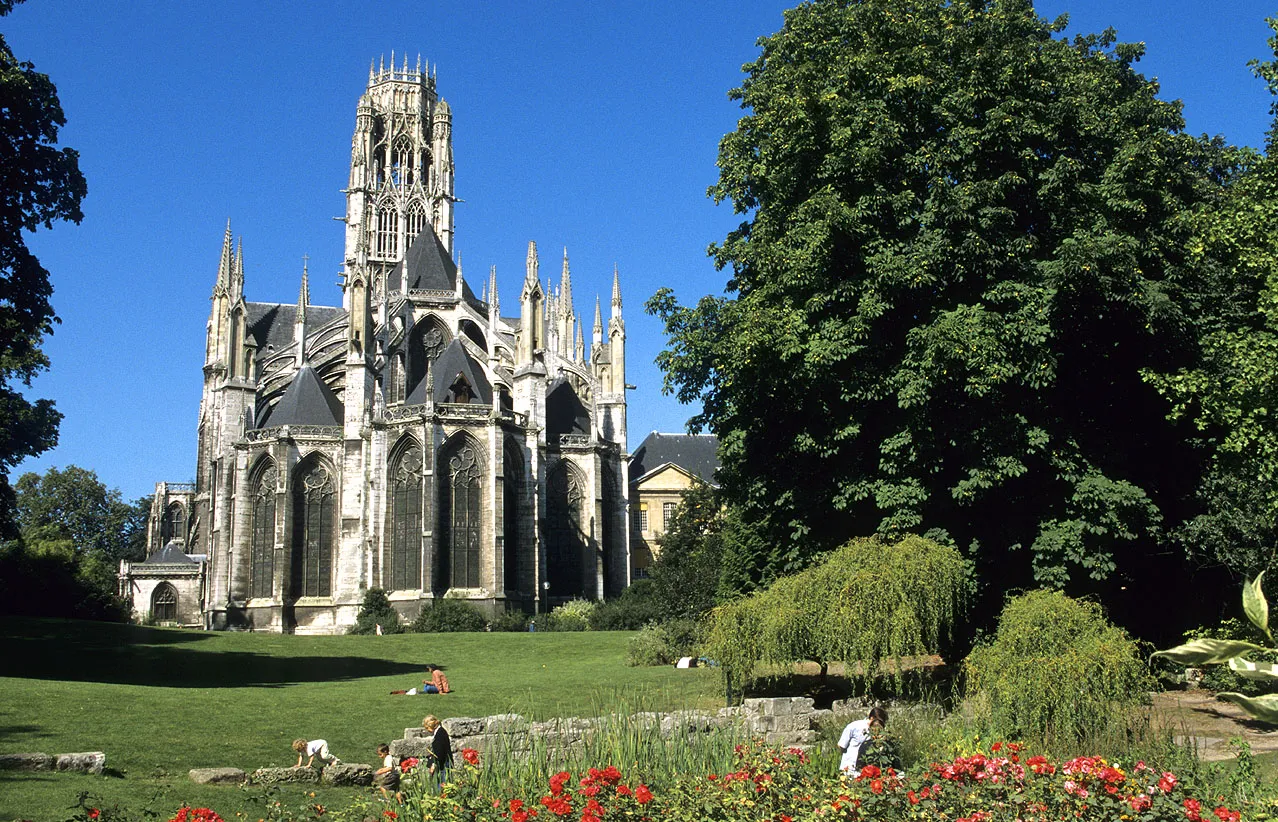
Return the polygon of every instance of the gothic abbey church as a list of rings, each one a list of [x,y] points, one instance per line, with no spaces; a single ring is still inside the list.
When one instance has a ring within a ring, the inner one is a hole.
[[[121,569],[122,582],[140,614],[214,628],[239,627],[295,633],[336,633],[353,624],[366,589],[383,588],[405,621],[440,597],[461,598],[494,615],[509,609],[540,610],[575,597],[599,598],[619,592],[630,580],[627,519],[625,337],[618,275],[613,271],[607,324],[596,299],[589,349],[575,307],[566,250],[556,288],[541,280],[537,247],[530,242],[517,316],[502,316],[494,270],[478,298],[454,262],[452,115],[428,70],[388,68],[372,69],[357,106],[346,200],[341,308],[312,304],[304,268],[297,304],[252,303],[245,294],[244,259],[227,230],[212,296],[199,418],[196,478],[194,484],[159,483],[153,508],[147,561]]]

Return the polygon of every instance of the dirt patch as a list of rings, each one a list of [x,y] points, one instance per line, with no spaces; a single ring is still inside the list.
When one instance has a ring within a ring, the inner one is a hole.
[[[1253,719],[1237,705],[1217,700],[1212,692],[1203,690],[1157,692],[1152,695],[1154,720],[1170,729],[1180,743],[1194,746],[1203,761],[1219,761],[1233,759],[1235,752],[1229,745],[1229,739],[1239,737],[1246,741],[1254,754],[1278,752],[1278,728]]]

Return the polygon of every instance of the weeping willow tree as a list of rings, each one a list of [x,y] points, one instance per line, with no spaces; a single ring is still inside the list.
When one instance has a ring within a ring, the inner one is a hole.
[[[883,672],[897,689],[901,684],[902,658],[938,654],[964,610],[970,588],[969,565],[957,550],[915,535],[890,544],[875,538],[853,540],[830,554],[823,563],[778,580],[773,585],[748,597],[718,607],[711,613],[706,650],[719,664],[729,685],[746,683],[760,665],[786,665],[801,661],[817,662],[824,676],[830,662],[842,662],[868,677]]]

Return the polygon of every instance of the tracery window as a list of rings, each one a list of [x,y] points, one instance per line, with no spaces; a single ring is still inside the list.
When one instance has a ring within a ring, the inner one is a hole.
[[[585,546],[582,514],[586,503],[585,483],[578,469],[561,460],[550,473],[547,483],[547,521],[548,531],[547,574],[550,585],[549,591],[552,596],[577,596],[584,594],[583,575],[583,558]]]
[[[477,587],[481,585],[482,488],[481,483],[482,472],[477,449],[471,441],[463,438],[445,454],[447,481],[443,489],[441,510],[442,552],[440,561],[446,587]]]
[[[161,525],[161,545],[167,544],[170,540],[184,536],[184,523],[185,517],[183,505],[178,502],[172,502],[166,509]]]
[[[451,340],[451,336],[441,321],[433,316],[427,316],[414,327],[410,337],[409,352],[408,392],[412,392],[425,376],[430,367],[444,352]]]
[[[302,465],[295,482],[293,496],[294,505],[292,566],[292,595],[302,597],[331,597],[332,556],[336,522],[336,487],[332,472],[321,461],[315,460]]]
[[[151,618],[157,622],[177,622],[177,605],[178,601],[177,592],[171,584],[165,582],[156,587],[153,593],[151,607]]]
[[[421,588],[421,536],[423,457],[421,448],[410,439],[392,466],[389,485],[390,501],[387,528],[390,546],[389,588],[394,591]]]
[[[420,201],[414,200],[408,210],[407,215],[405,245],[406,248],[411,247],[416,238],[426,226],[426,215],[425,210]]]
[[[398,253],[398,211],[389,200],[379,205],[375,211],[376,225],[374,244],[374,254],[385,259],[394,259]]]
[[[273,464],[268,462],[258,473],[250,494],[250,564],[249,597],[254,598],[270,598],[273,594],[275,534],[275,525],[277,473]]]

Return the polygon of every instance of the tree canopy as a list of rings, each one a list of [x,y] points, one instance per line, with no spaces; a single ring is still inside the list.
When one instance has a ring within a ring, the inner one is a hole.
[[[8,483],[8,472],[25,458],[42,452],[55,445],[60,417],[51,400],[26,398],[16,382],[29,387],[34,376],[49,365],[40,345],[57,321],[50,300],[52,292],[49,275],[26,244],[25,234],[65,219],[78,223],[82,218],[80,204],[88,188],[78,166],[78,154],[70,148],[56,148],[58,131],[66,122],[53,82],[28,62],[20,62],[0,34],[0,274],[0,534],[12,536],[12,491]],[[11,12],[13,1],[0,2],[0,17]]]
[[[1006,584],[1086,582],[1148,569],[1118,566],[1128,545],[1150,545],[1166,522],[1181,519],[1200,472],[1199,459],[1142,371],[1169,373],[1194,361],[1198,339],[1192,308],[1185,305],[1186,253],[1195,209],[1217,197],[1236,156],[1220,143],[1186,136],[1179,104],[1159,100],[1157,85],[1133,69],[1144,47],[1116,42],[1113,32],[1063,39],[1064,20],[1040,20],[1028,0],[816,1],[792,9],[732,95],[747,112],[720,144],[715,200],[729,200],[746,221],[709,251],[730,274],[726,295],[685,307],[665,288],[647,306],[664,321],[670,344],[658,357],[669,391],[703,407],[690,424],[719,436],[723,493],[780,546],[752,567],[756,580],[777,576],[854,534],[923,532],[968,549]]]

